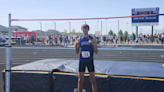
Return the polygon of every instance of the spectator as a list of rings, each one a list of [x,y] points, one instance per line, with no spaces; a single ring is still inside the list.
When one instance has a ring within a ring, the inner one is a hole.
[[[97,41],[97,44],[100,44],[101,40],[100,42],[99,36],[96,37]]]
[[[132,43],[134,41],[135,44],[135,35],[132,35]]]
[[[121,34],[120,37],[120,42],[122,45],[123,38]]]
[[[34,44],[34,35],[32,33],[31,38],[31,43]]]
[[[53,40],[51,35],[49,35],[49,45],[53,46]]]
[[[136,41],[136,43],[138,43],[138,39],[139,40],[137,36]]]
[[[117,34],[115,40],[116,40],[116,44],[119,38]]]
[[[147,43],[149,43],[149,35],[147,35]]]
[[[15,37],[16,44],[18,44],[18,39],[16,34]]]
[[[144,33],[144,38],[146,38],[146,35]]]
[[[164,34],[163,32],[162,39],[162,45],[164,42]]]
[[[106,44],[108,44],[109,40],[109,36],[107,34],[106,36]]]
[[[141,32],[140,37],[140,44],[142,44],[143,36]]]
[[[71,36],[72,46],[73,44],[73,36]]]
[[[132,37],[133,36],[129,35],[129,42],[133,43],[132,42]]]
[[[21,46],[24,40],[22,36],[20,38],[20,44]]]
[[[65,41],[66,37],[64,34],[63,39],[65,45]]]
[[[46,37],[47,45],[49,41],[49,37],[47,35]]]
[[[42,44],[44,44],[45,40],[46,39],[42,39],[41,45]]]
[[[106,40],[106,36],[104,34],[103,39],[105,45]]]
[[[68,36],[66,36],[65,39],[64,43],[64,47],[67,47],[68,40]]]
[[[159,40],[158,42],[158,38],[159,34],[155,35],[155,37],[158,45]]]
[[[162,44],[162,38],[160,33],[158,36],[159,43]]]
[[[27,43],[27,36],[25,34],[24,39],[24,43],[23,41],[24,44]]]
[[[149,35],[147,35],[147,39],[149,40]]]
[[[28,38],[28,42],[30,45],[31,41],[31,36],[29,34]]]
[[[108,36],[109,40],[109,45],[111,42],[111,35]]]
[[[60,40],[60,45],[62,42],[62,36],[61,34],[59,38]]]
[[[113,43],[113,35],[110,35],[110,43]]]
[[[124,39],[125,44],[126,43],[127,37],[125,34]]]
[[[151,43],[153,44],[153,36],[151,34],[149,38]]]
[[[76,35],[73,35],[73,44],[74,44],[76,37]]]
[[[144,34],[143,38],[143,42],[147,41],[146,40],[146,35]]]
[[[58,42],[56,41],[58,41],[57,36],[54,36],[55,45],[57,45]]]
[[[129,40],[129,35],[127,35],[127,40],[129,45],[130,38]]]
[[[68,44],[70,44],[71,38],[72,37],[68,36]]]

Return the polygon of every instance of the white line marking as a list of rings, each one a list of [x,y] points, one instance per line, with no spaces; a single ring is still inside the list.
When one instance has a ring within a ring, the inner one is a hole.
[[[32,54],[37,54],[39,52],[35,52]]]
[[[27,64],[25,63],[12,63],[12,65],[15,64]],[[7,64],[5,63],[0,63],[1,64]]]

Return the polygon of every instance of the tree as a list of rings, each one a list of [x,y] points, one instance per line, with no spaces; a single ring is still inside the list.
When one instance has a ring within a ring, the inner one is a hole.
[[[81,34],[80,30],[78,33],[79,37]]]
[[[127,36],[128,34],[128,32],[126,30],[124,33],[124,36]]]
[[[123,35],[123,33],[121,29],[118,34],[121,35]]]
[[[109,35],[113,35],[113,31],[111,29],[108,33]]]
[[[136,35],[134,34],[136,33],[132,33],[131,38],[131,39],[135,40]]]
[[[65,28],[63,35],[67,35],[67,30]]]
[[[76,34],[75,32],[75,29],[73,29],[71,33],[71,37],[72,36]]]
[[[113,34],[113,39],[115,39],[116,33]]]
[[[158,36],[155,34],[152,36],[155,38]]]

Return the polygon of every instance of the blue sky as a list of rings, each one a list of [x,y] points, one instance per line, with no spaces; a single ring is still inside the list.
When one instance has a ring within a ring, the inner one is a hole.
[[[127,16],[131,15],[131,9],[134,8],[142,8],[159,7],[160,9],[160,13],[164,13],[164,0],[1,0],[0,7],[0,25],[3,25],[8,27],[8,14],[11,13],[13,19],[52,19],[73,18],[87,18],[106,17],[123,16]],[[111,29],[116,33],[118,30],[118,25],[117,21],[119,20],[120,22],[120,27],[123,31],[128,30],[129,33],[132,33],[131,18],[125,18],[127,19],[108,19],[107,22],[105,18],[104,20],[100,20],[98,21],[102,21],[103,26],[102,24],[103,34],[104,34],[110,30]],[[38,22],[42,22],[42,27],[43,31],[50,29],[53,29],[54,27],[53,21],[31,21],[21,22],[23,21],[15,22],[16,21],[12,22],[12,25],[19,25],[28,28],[29,31],[40,29],[40,26]],[[87,24],[91,25],[90,26],[90,33],[96,33],[94,32],[98,30],[100,31],[101,30],[101,26],[100,22],[97,22],[97,20],[86,20]],[[68,21],[56,21],[56,29],[62,32],[66,28],[68,32],[69,30],[69,26]],[[77,21],[70,21],[71,23],[71,28],[75,28],[76,32],[80,31],[81,28],[80,28],[83,23],[84,25],[84,20],[81,20]],[[164,21],[164,16],[161,16],[159,22],[159,26],[155,26],[154,28],[160,30],[164,29],[164,24],[163,19]],[[139,32],[150,32],[151,28],[150,26],[139,27]],[[133,27],[133,32],[135,31],[135,27]],[[107,24],[107,29],[106,26],[106,22]]]

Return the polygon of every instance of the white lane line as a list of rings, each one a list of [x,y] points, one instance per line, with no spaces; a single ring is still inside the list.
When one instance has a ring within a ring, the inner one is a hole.
[[[43,50],[44,53],[46,50]]]
[[[35,52],[32,54],[37,54],[39,52]]]
[[[65,49],[70,50],[74,50],[74,48],[58,47],[12,47],[12,49],[39,49],[50,50],[54,49],[63,50],[67,50]],[[132,50],[139,51],[164,51],[164,49],[143,49],[137,48],[139,49],[133,48],[97,48],[100,50],[127,50],[134,51]],[[1,48],[6,48],[4,47],[0,47]]]
[[[27,64],[25,63],[12,63],[12,65],[15,64]],[[0,63],[1,64],[7,64],[5,63]]]

